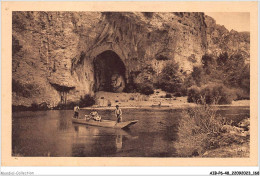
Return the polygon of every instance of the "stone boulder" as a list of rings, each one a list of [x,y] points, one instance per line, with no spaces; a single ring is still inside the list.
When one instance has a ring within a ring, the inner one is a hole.
[[[123,76],[119,74],[113,74],[111,78],[111,85],[113,92],[122,92],[124,90],[125,86],[125,82]]]

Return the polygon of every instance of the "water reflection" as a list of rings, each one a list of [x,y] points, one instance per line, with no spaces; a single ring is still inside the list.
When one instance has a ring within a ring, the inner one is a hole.
[[[74,129],[77,135],[78,135],[79,129],[80,128],[76,125],[74,125]]]
[[[72,123],[71,118],[73,111],[54,111],[19,112],[13,113],[12,126],[12,154],[18,156],[66,156],[89,157],[103,157],[107,156],[114,157],[177,157],[173,144],[177,138],[176,134],[178,123],[178,119],[181,118],[181,109],[174,110],[150,109],[152,110],[128,109],[124,109],[124,120],[139,120],[137,124],[133,125],[130,129],[126,130],[99,127],[77,124]],[[219,113],[225,117],[237,121],[249,116],[249,108],[225,107],[223,109],[219,108]],[[105,119],[109,119],[114,120],[114,112],[109,110],[97,112]],[[82,114],[88,114],[89,110],[82,110]]]
[[[123,145],[122,136],[123,135],[117,135],[116,138],[116,144],[117,152],[121,150]]]
[[[74,132],[75,132],[72,147],[72,155],[75,156],[101,156],[105,155],[107,156],[112,155],[123,150],[123,137],[130,138],[132,137],[130,133],[130,130],[126,131],[121,129],[105,128],[101,127],[89,126],[77,124],[73,124]]]

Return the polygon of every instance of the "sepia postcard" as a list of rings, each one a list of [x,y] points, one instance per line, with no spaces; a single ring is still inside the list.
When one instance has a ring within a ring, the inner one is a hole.
[[[258,161],[258,69],[258,13],[257,2],[204,2],[2,2],[2,126],[2,166],[8,166],[256,166]]]

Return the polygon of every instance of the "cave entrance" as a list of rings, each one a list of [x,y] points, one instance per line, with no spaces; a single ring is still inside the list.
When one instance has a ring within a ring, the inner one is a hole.
[[[95,80],[94,89],[95,92],[99,91],[116,92],[121,92],[124,90],[125,86],[125,75],[126,69],[124,64],[120,58],[115,52],[111,50],[107,50],[96,56],[96,57],[93,62],[94,64],[94,76]]]

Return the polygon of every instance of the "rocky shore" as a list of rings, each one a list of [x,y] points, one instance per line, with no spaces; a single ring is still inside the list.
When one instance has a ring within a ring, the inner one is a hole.
[[[222,128],[222,132],[217,138],[218,147],[214,149],[210,149],[205,152],[202,156],[203,157],[219,157],[223,158],[228,157],[250,157],[250,118],[249,118],[242,120],[237,126],[225,125]]]

